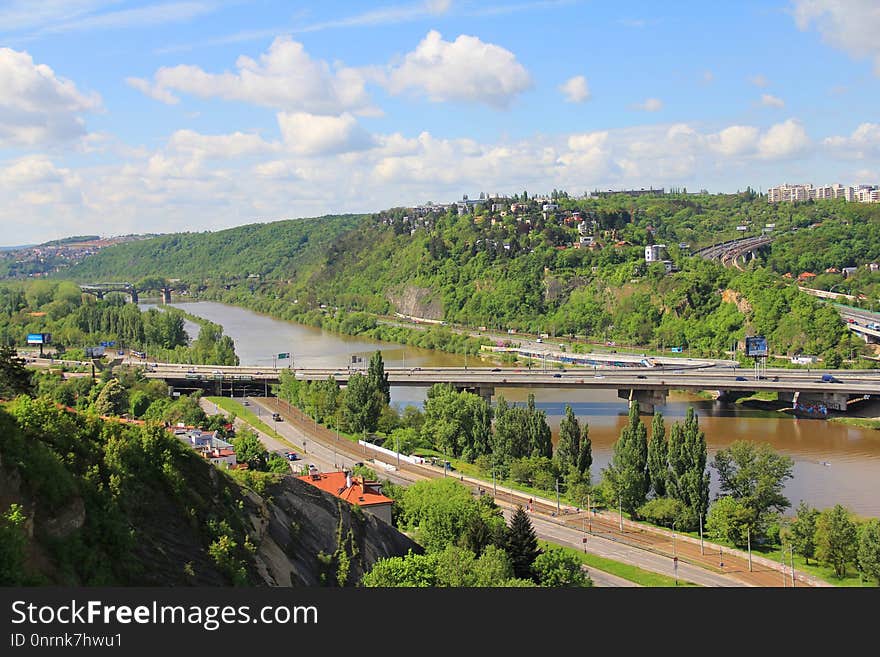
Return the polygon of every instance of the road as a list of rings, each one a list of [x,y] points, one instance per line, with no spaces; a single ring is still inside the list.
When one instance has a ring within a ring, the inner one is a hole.
[[[581,538],[588,533],[587,548],[589,552],[641,567],[647,570],[671,576],[673,554],[679,558],[679,577],[705,586],[782,586],[782,574],[776,564],[755,556],[750,570],[746,554],[706,542],[702,551],[698,540],[677,534],[674,538],[669,531],[623,520],[623,532],[616,512],[594,512],[590,521],[585,512],[562,504],[559,515],[554,500],[535,498],[533,502],[533,522],[539,537],[582,549]],[[297,409],[276,398],[253,398],[249,401],[267,413],[280,412],[284,419],[278,426],[279,434],[297,448],[308,449],[307,461],[328,469],[334,460],[347,466],[357,461],[364,461],[382,477],[403,485],[422,479],[443,477],[445,473],[440,467],[408,464],[402,460],[397,470],[395,459],[365,446],[361,447],[343,438],[337,442],[334,432],[314,422]],[[526,494],[501,486],[493,487],[491,482],[459,475],[460,482],[472,487],[476,494],[479,487],[487,492],[491,490],[496,501],[502,508],[511,509],[518,505],[525,506],[529,498]],[[805,574],[797,572],[798,586],[825,585]]]

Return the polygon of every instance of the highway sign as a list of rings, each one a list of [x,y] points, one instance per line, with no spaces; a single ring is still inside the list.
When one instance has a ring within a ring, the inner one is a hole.
[[[35,334],[28,334],[27,339],[27,344],[48,344],[51,340],[51,334],[47,333],[39,333]]]
[[[278,353],[278,359],[286,359],[290,357],[290,353],[288,352]]]
[[[763,336],[747,336],[745,339],[745,354],[747,357],[766,356],[768,355],[768,347],[766,338]]]

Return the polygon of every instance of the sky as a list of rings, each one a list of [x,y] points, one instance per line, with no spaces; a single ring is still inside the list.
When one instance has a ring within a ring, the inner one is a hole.
[[[421,0],[292,2],[277,0],[0,0],[0,245],[28,244],[69,236],[216,230],[249,223],[451,201],[481,194],[548,193],[557,188],[576,196],[595,189],[674,187],[721,192],[766,188],[786,182],[880,184],[880,6],[876,0],[744,0],[736,3],[558,0]]]

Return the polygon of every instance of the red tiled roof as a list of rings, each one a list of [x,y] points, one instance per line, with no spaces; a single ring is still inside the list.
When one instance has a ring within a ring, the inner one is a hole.
[[[380,494],[370,492],[372,486],[378,486],[377,482],[366,482],[366,487],[362,477],[352,477],[352,483],[351,487],[346,487],[346,477],[343,471],[321,473],[314,475],[304,475],[297,478],[305,481],[350,503],[361,506],[365,506],[394,503],[392,499]]]

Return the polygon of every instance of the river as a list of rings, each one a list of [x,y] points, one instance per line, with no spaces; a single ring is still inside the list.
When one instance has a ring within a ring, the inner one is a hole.
[[[709,459],[720,449],[739,439],[769,442],[777,452],[789,455],[794,461],[794,478],[786,483],[785,493],[795,507],[801,499],[820,509],[841,503],[855,513],[880,517],[880,431],[858,428],[820,420],[796,419],[781,413],[704,400],[686,393],[671,393],[666,405],[658,408],[667,420],[667,436],[672,422],[683,419],[689,406],[694,407],[706,436]],[[462,366],[466,364],[463,356],[332,333],[316,328],[276,319],[246,309],[213,302],[185,302],[172,304],[223,326],[225,334],[233,338],[237,353],[243,365],[286,366],[291,362],[277,359],[278,353],[291,353],[295,367],[346,367],[353,357],[362,358],[365,365],[375,349],[380,349],[387,367]],[[535,395],[538,408],[546,411],[555,437],[566,403],[570,403],[579,419],[589,424],[594,460],[592,471],[595,482],[611,457],[612,447],[627,419],[627,402],[617,398],[613,391],[566,391],[555,389],[537,389]],[[408,404],[422,405],[426,389],[392,388],[392,403],[400,408]],[[510,401],[524,402],[528,393],[520,389],[496,389]],[[711,467],[713,493],[718,489]],[[188,322],[187,331],[198,329]],[[476,365],[472,356],[467,364]],[[145,309],[153,304],[140,304]]]

